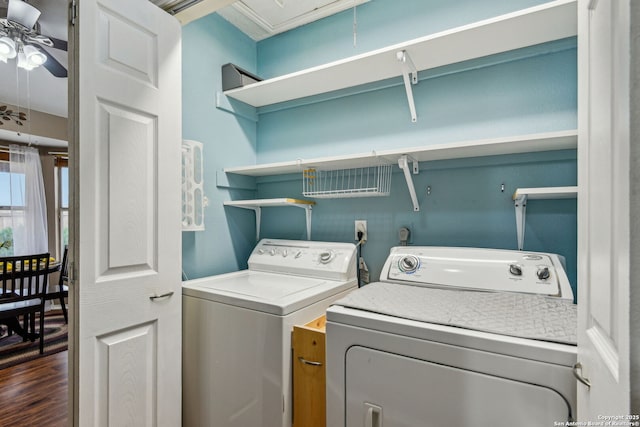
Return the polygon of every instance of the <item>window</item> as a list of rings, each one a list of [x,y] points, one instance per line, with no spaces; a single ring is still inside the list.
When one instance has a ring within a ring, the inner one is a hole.
[[[62,254],[64,248],[69,242],[69,184],[68,163],[67,159],[58,158],[56,161],[57,193],[57,198],[56,202],[58,219],[58,241],[60,245],[60,254]]]
[[[9,162],[6,160],[0,160],[0,256],[9,256],[14,254],[13,247],[13,229],[22,225],[21,220],[19,215],[12,218],[12,209],[20,213],[20,208],[24,208],[24,198],[25,180],[23,174],[10,174]]]
[[[24,220],[19,213],[24,212],[25,174],[10,173],[10,167],[8,159],[8,154],[0,152],[0,256],[9,256],[14,254],[13,236],[15,230],[19,227],[24,227]],[[69,241],[69,187],[68,162],[66,158],[56,157],[54,177],[50,176],[43,179],[55,179],[55,212],[57,223],[55,228],[57,253],[51,246],[50,251],[54,257],[61,257],[65,246]],[[51,228],[48,233],[54,233]]]

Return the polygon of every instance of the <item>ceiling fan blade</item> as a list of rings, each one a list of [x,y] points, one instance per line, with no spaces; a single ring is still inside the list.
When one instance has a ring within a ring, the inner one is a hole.
[[[68,42],[64,40],[59,39],[47,36],[53,43],[53,48],[65,51],[69,50],[68,49]]]
[[[31,45],[35,47],[47,55],[47,59],[42,66],[46,68],[53,76],[61,78],[66,78],[68,75],[67,69],[58,61],[44,49],[40,45],[36,44]]]
[[[35,29],[33,33],[27,35],[28,41],[32,41],[43,45],[48,47],[52,47],[56,49],[67,51],[67,41],[42,34],[39,23],[37,23]]]
[[[21,0],[9,0],[7,18],[10,21],[16,22],[29,30],[33,29],[41,13],[38,9],[27,3]]]

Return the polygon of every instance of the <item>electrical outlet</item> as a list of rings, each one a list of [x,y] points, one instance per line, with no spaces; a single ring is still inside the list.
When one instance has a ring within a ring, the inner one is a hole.
[[[359,240],[358,236],[358,232],[362,232],[363,233],[362,242],[366,242],[367,238],[367,221],[365,220],[356,220],[355,223],[355,240],[357,241]]]

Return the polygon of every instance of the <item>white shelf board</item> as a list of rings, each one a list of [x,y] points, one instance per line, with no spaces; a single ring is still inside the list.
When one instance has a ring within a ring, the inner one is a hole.
[[[517,188],[512,198],[516,200],[521,197],[525,197],[529,200],[544,199],[563,199],[576,198],[577,196],[578,186],[567,186],[563,187],[550,187],[528,188]]]
[[[427,161],[463,158],[510,154],[571,149],[577,148],[577,130],[570,130],[509,137],[495,138],[429,145],[349,155],[307,159],[299,159],[292,161],[240,167],[225,168],[223,172],[249,176],[265,176],[298,173],[307,168],[314,168],[328,170],[357,168],[371,166],[381,162],[396,164],[400,156],[407,155],[412,159],[420,162]]]
[[[402,75],[402,68],[395,55],[399,51],[406,51],[419,71],[433,68],[565,38],[577,35],[577,11],[576,0],[557,0],[537,6],[444,31],[366,53],[227,91],[225,95],[256,107],[264,106],[329,92],[396,77]]]
[[[253,210],[255,212],[256,220],[256,241],[258,241],[260,236],[261,220],[261,211],[263,207],[276,207],[291,206],[305,209],[307,239],[311,240],[311,233],[312,207],[316,203],[313,201],[288,198],[275,198],[273,199],[260,199],[233,201],[225,201],[223,205]]]
[[[527,188],[519,188],[514,192],[513,197],[515,210],[517,234],[517,244],[519,250],[523,250],[524,242],[526,219],[526,208],[528,200],[555,199],[564,199],[577,198],[578,186],[566,186],[564,187],[549,187]]]
[[[304,207],[311,205],[315,205],[315,201],[304,200],[289,198],[275,198],[273,199],[257,199],[249,200],[229,201],[225,201],[223,205],[251,209],[265,207],[299,206]]]

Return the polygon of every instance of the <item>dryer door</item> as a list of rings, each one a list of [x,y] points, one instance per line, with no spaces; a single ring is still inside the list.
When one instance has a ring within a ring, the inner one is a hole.
[[[389,427],[423,427],[463,426],[510,427],[515,425],[536,427],[554,425],[554,421],[565,423],[570,417],[570,409],[564,398],[554,390],[544,387],[479,373],[357,346],[347,351],[346,370],[346,427]]]

